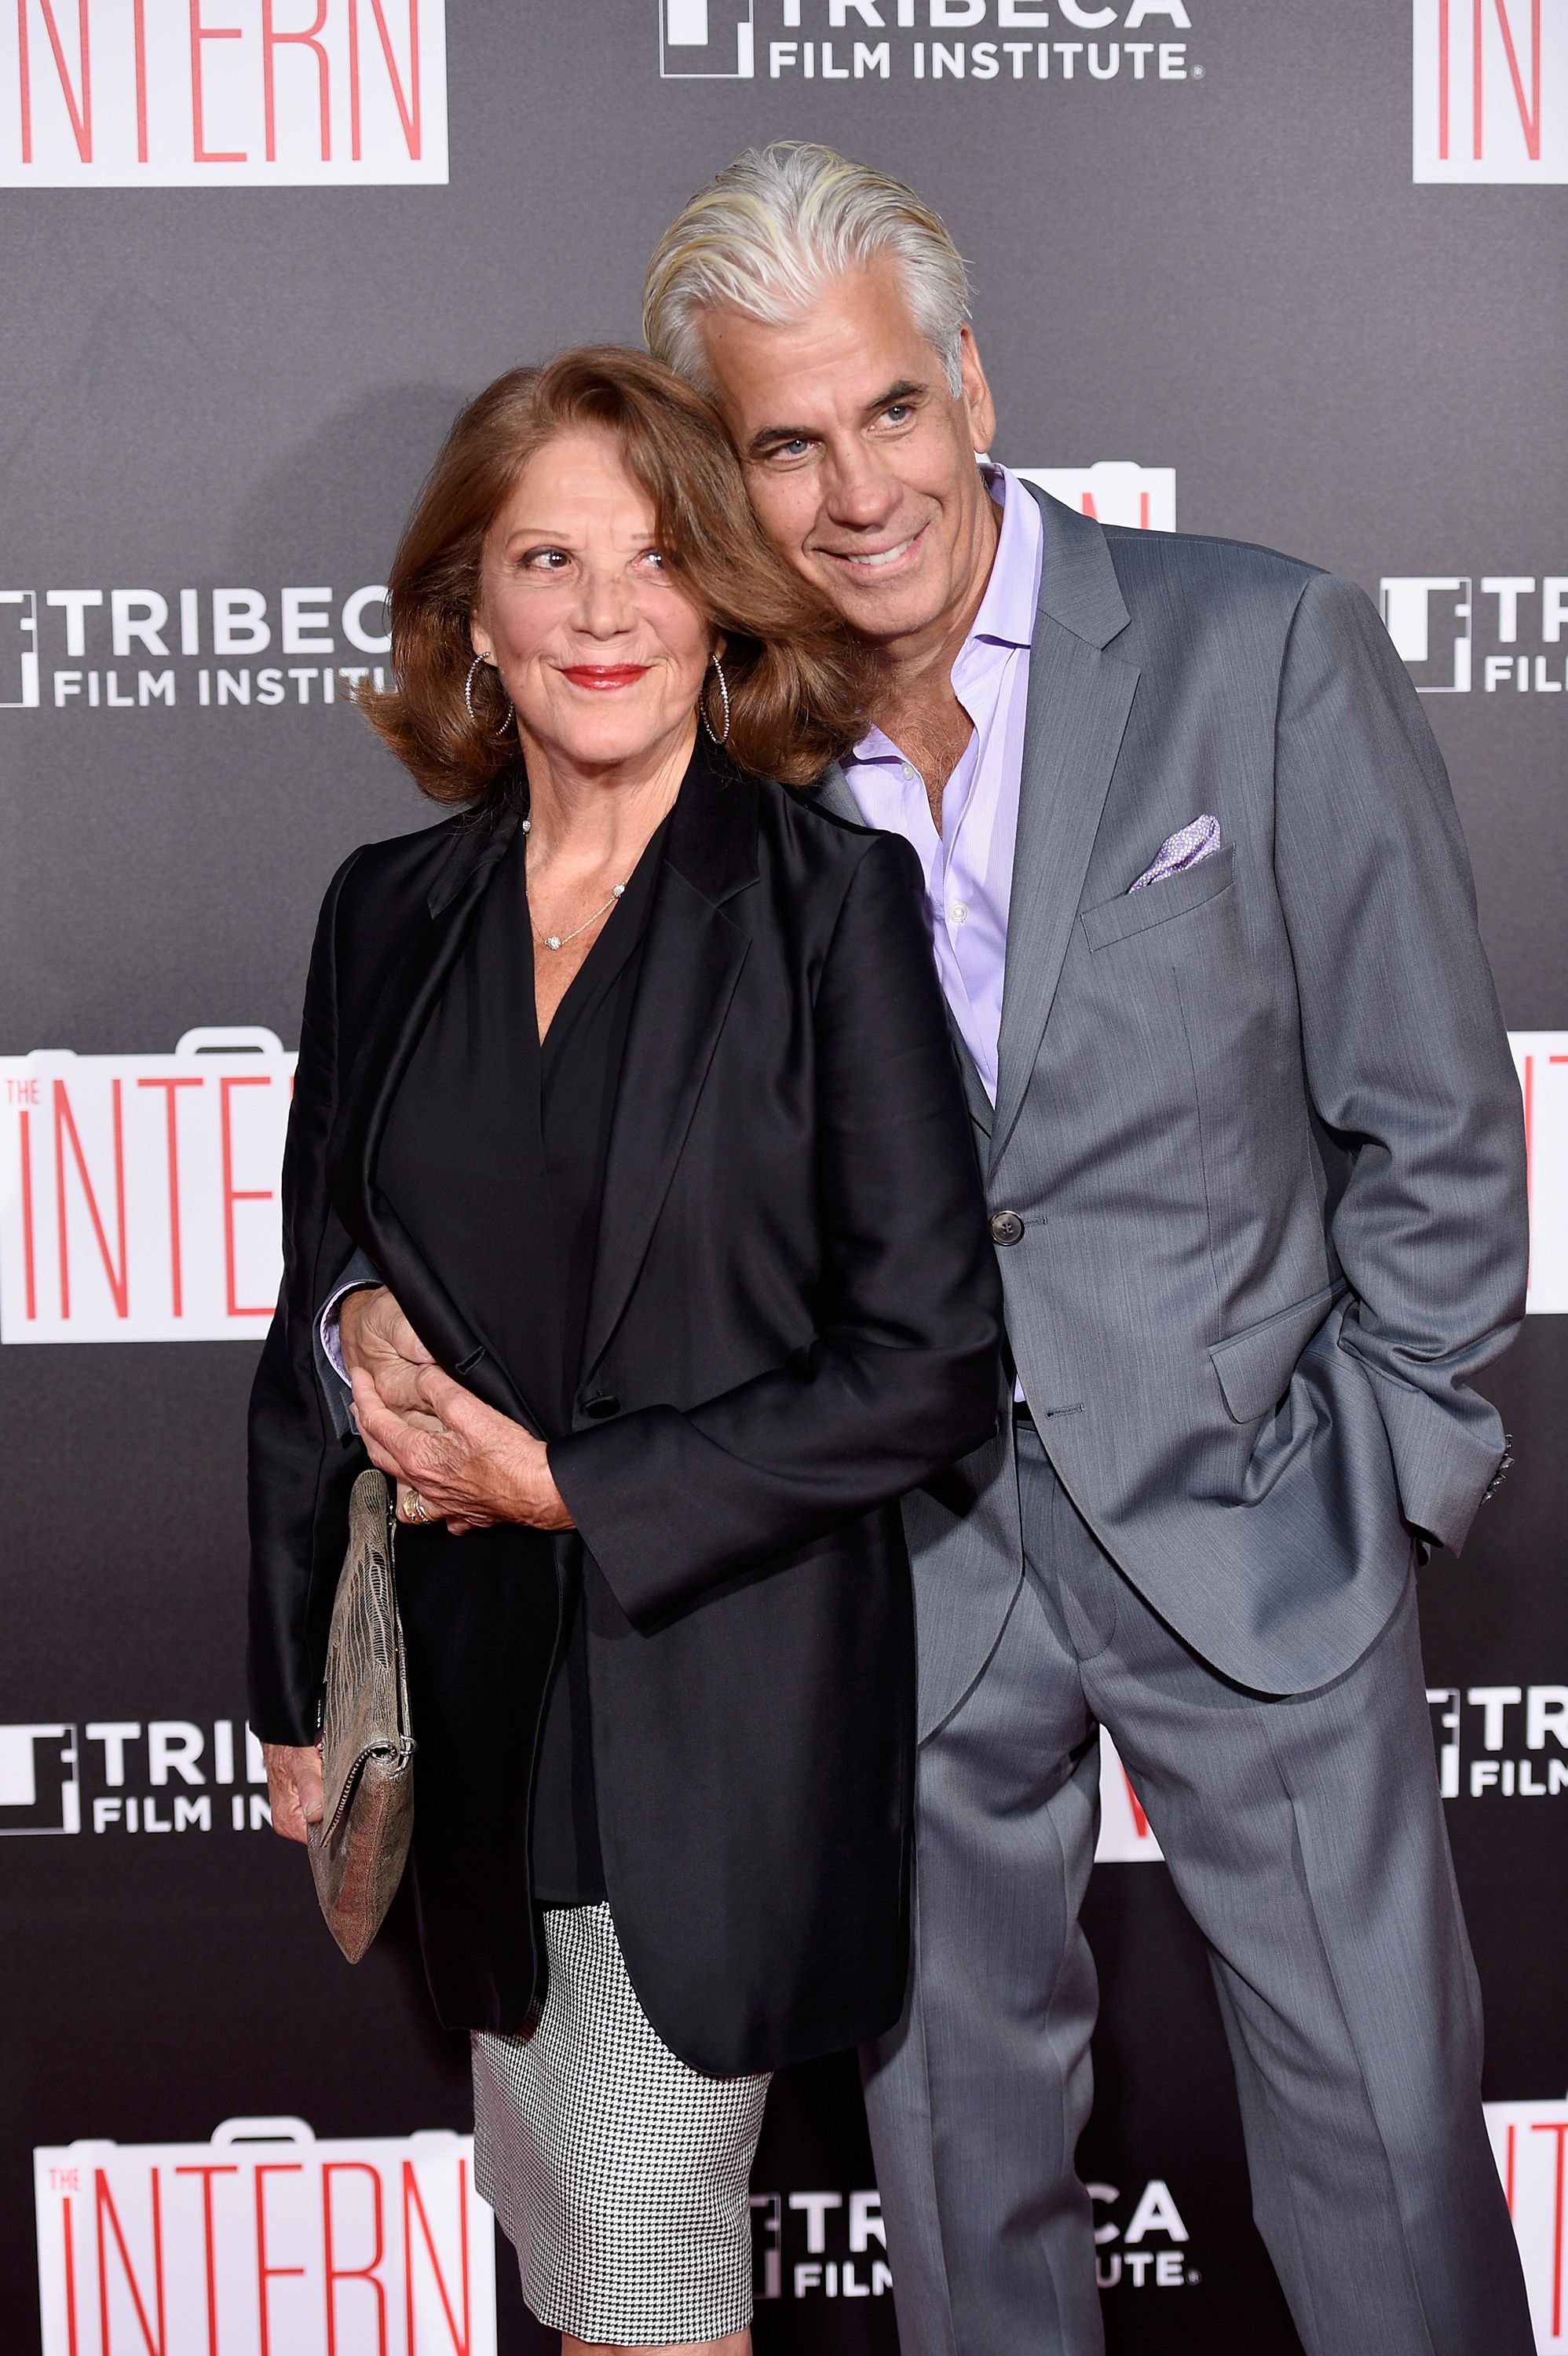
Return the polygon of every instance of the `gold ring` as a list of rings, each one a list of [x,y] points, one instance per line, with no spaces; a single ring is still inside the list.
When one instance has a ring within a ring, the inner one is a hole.
[[[430,1519],[425,1501],[416,1489],[410,1488],[406,1493],[403,1509],[405,1521],[423,1525]]]

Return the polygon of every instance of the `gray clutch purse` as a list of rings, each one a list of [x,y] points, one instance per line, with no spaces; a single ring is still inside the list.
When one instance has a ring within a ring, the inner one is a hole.
[[[412,1751],[402,1634],[393,1573],[394,1523],[389,1483],[378,1470],[360,1473],[351,1494],[348,1546],[334,1603],[326,1657],[321,1733],[325,1804],[323,1818],[309,1832],[309,1856],[319,1902],[332,1935],[351,1964],[362,1958],[383,1922],[404,1871],[413,1824]]]

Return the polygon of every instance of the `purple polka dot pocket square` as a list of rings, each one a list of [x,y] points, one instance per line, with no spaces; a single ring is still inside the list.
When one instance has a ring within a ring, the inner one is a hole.
[[[1154,861],[1129,888],[1129,894],[1196,865],[1215,854],[1221,848],[1219,820],[1212,815],[1203,813],[1169,836],[1161,846]]]

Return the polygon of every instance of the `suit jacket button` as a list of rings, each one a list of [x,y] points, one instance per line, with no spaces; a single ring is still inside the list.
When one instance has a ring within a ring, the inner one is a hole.
[[[999,1246],[1009,1246],[1019,1240],[1024,1233],[1024,1224],[1019,1215],[1009,1208],[996,1212],[991,1217],[989,1224],[993,1240]]]
[[[621,1402],[617,1396],[611,1394],[596,1396],[583,1402],[583,1412],[590,1418],[597,1420],[607,1419],[616,1416],[621,1411]]]

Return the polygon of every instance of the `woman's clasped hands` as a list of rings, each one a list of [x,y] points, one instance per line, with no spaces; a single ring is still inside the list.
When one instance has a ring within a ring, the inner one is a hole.
[[[370,1462],[398,1483],[398,1515],[402,1522],[444,1522],[451,1536],[501,1523],[518,1523],[547,1530],[567,1530],[574,1526],[549,1472],[547,1446],[509,1418],[488,1407],[439,1366],[430,1364],[420,1369],[412,1386],[421,1405],[405,1414],[385,1403],[369,1372],[357,1365],[351,1376],[355,1418]]]

